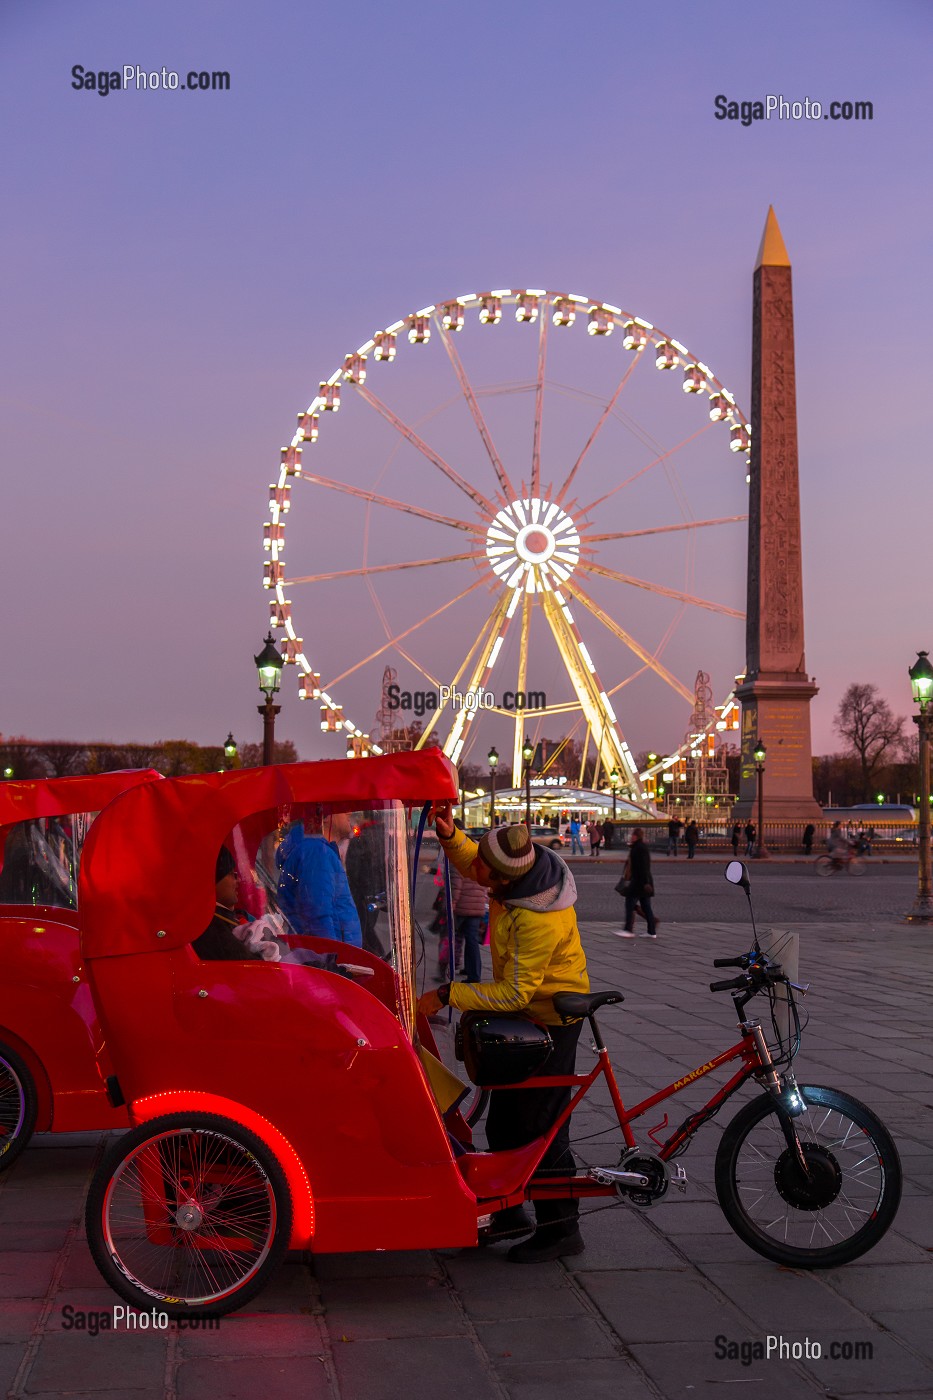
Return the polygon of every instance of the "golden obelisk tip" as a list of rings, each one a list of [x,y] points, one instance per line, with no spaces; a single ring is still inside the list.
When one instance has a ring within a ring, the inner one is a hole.
[[[755,270],[764,265],[771,266],[790,266],[790,261],[773,207],[770,205],[755,266]]]

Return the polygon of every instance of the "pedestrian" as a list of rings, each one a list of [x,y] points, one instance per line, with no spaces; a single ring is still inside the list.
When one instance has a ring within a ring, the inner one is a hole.
[[[738,857],[738,847],[742,832],[741,823],[735,822],[732,828],[731,835],[731,843],[734,857]]]
[[[594,820],[587,825],[587,833],[589,838],[590,848],[590,855],[598,857],[603,837],[602,824]]]
[[[362,946],[362,930],[345,871],[338,852],[338,842],[351,836],[350,815],[342,812],[324,815],[321,808],[304,825],[299,821],[294,823],[276,850],[275,860],[280,872],[277,890],[279,908],[295,933],[339,940],[358,947]]]
[[[667,855],[677,857],[680,834],[683,828],[683,824],[678,817],[672,817],[668,824],[668,838]]]
[[[803,847],[805,855],[810,856],[812,852],[813,841],[815,834],[815,827],[813,823],[809,823],[804,827],[803,838]]]
[[[625,920],[624,929],[616,933],[620,937],[635,937],[634,922],[636,908],[640,908],[645,918],[647,926],[645,937],[656,938],[659,924],[653,912],[652,900],[654,889],[651,873],[650,852],[641,827],[634,827],[631,834],[629,854],[621,879],[615,888],[625,899]]]
[[[688,859],[692,860],[695,856],[695,852],[699,839],[699,831],[698,826],[695,820],[691,820],[687,825],[685,831],[685,842],[687,847]]]
[[[745,855],[749,856],[753,855],[757,833],[755,824],[749,819],[744,828],[744,833],[746,841]]]
[[[607,850],[613,849],[615,830],[615,826],[612,819],[608,818],[602,823],[604,845]]]
[[[570,854],[583,854],[582,843],[580,837],[580,822],[574,814],[570,820],[569,827],[569,831],[571,843],[571,849]]]
[[[547,1075],[568,1076],[574,1073],[576,1048],[583,1022],[580,1018],[565,1024],[553,1005],[553,994],[560,992],[588,993],[589,981],[575,913],[576,888],[570,869],[553,850],[533,844],[525,826],[502,827],[486,833],[478,845],[454,827],[448,803],[435,806],[435,830],[451,864],[489,889],[493,979],[472,986],[462,983],[446,984],[421,995],[418,1012],[430,1016],[448,1004],[460,1010],[525,1016],[547,1026],[554,1047],[547,1062]],[[514,1151],[547,1134],[570,1102],[571,1087],[492,1090],[486,1125],[486,1141],[492,1152]],[[508,1260],[519,1263],[542,1262],[580,1253],[586,1248],[578,1224],[579,1201],[575,1198],[535,1200],[535,1233],[509,1250]],[[537,1176],[574,1174],[568,1119],[556,1133],[537,1170]],[[528,1233],[530,1225],[521,1205],[495,1212],[488,1240]]]

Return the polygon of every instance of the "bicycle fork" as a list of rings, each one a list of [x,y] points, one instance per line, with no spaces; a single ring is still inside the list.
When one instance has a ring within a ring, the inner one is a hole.
[[[756,1077],[774,1097],[777,1103],[777,1112],[785,1140],[804,1176],[809,1178],[810,1170],[793,1121],[805,1108],[797,1090],[795,1075],[790,1071],[782,1078],[774,1065],[761,1022],[757,1017],[740,1022],[740,1029],[752,1036],[761,1069]]]

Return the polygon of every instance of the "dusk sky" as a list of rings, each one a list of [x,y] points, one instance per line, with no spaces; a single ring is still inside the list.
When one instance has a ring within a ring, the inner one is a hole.
[[[752,272],[769,203],[774,206],[794,269],[807,665],[821,689],[812,707],[814,753],[836,749],[831,717],[849,681],[875,682],[900,713],[911,709],[907,666],[932,643],[930,458],[931,168],[929,89],[933,12],[926,0],[714,1],[703,6],[474,0],[470,5],[159,0],[5,0],[0,11],[0,98],[4,123],[2,509],[0,734],[51,740],[260,739],[254,656],[268,627],[261,533],[280,452],[322,380],[375,331],[424,306],[468,292],[527,287],[577,292],[635,312],[684,342],[749,409]],[[329,419],[321,471],[443,512],[457,510],[456,488],[420,477],[360,428],[361,404]],[[554,377],[591,395],[546,400],[542,474],[559,481],[619,376],[578,326]],[[386,639],[371,596],[293,591],[296,624],[315,667],[331,678]],[[685,556],[629,557],[633,572],[743,608],[745,527],[730,525]],[[294,491],[295,574],[359,566],[366,511]],[[744,662],[740,624],[715,629],[689,608],[664,654],[683,681],[708,669],[720,700]],[[397,382],[406,416],[453,461],[459,428],[431,415],[452,392],[436,343],[420,374],[400,366]],[[669,448],[694,402],[647,367],[620,430]],[[142,70],[228,70],[227,92],[74,90],[74,64],[96,74],[138,64]],[[869,102],[874,120],[716,120],[715,97]],[[694,518],[733,513],[744,489],[723,438],[711,460],[685,458],[680,472]],[[633,686],[619,712],[633,749],[679,744],[690,707]],[[381,601],[396,629],[475,579],[470,565],[435,595],[424,570],[386,579]],[[301,702],[289,667],[278,730],[307,758],[342,755],[341,739],[321,736],[317,703]],[[513,368],[509,340],[480,342],[467,326],[461,353],[478,385],[534,378],[534,359]],[[370,515],[369,563],[441,554],[412,524]],[[654,651],[669,625],[649,593],[621,588],[599,600]],[[462,661],[472,623],[454,612],[418,658],[436,675]],[[418,684],[405,658],[384,656],[345,691],[358,724],[372,726],[385,661]],[[621,680],[622,653],[595,629],[587,637],[607,687]],[[649,496],[599,520],[607,531],[663,518]],[[621,468],[609,440],[580,499],[609,492]],[[534,683],[556,686],[543,651]],[[503,456],[521,434],[502,423]],[[453,464],[470,477],[473,444]]]

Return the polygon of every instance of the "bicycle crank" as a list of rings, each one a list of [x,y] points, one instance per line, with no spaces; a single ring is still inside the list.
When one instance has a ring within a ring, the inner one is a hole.
[[[642,1151],[636,1148],[623,1153],[619,1168],[596,1167],[590,1170],[590,1174],[599,1184],[614,1186],[619,1197],[641,1208],[649,1208],[666,1194],[672,1182],[682,1192],[686,1189],[687,1179],[684,1169],[678,1164],[674,1169],[673,1176],[667,1163],[653,1153]]]

